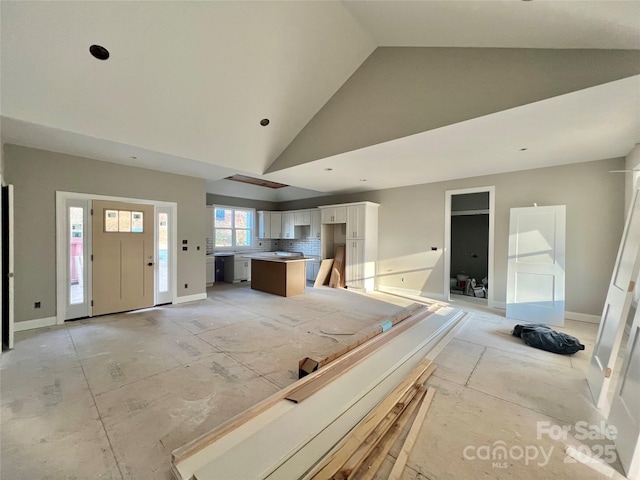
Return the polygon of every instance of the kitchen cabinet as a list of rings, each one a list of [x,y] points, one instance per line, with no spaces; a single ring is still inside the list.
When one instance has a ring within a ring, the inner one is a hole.
[[[295,214],[292,212],[284,212],[280,215],[282,215],[282,233],[281,238],[286,239],[291,239],[295,238],[295,222],[294,224]]]
[[[347,287],[369,291],[375,290],[378,247],[378,204],[370,202],[357,202],[348,204],[320,206],[323,234],[321,238],[321,255],[323,259],[334,257],[335,247],[341,244],[345,244],[345,279]]]
[[[251,273],[251,259],[248,259],[241,256],[234,256],[234,262],[233,283],[245,281],[249,281],[251,278],[250,271]]]
[[[311,210],[304,210],[300,211],[294,211],[294,226],[307,226],[311,224]]]
[[[215,284],[215,257],[212,255],[206,257],[206,285],[209,286]]]
[[[274,239],[278,239],[282,238],[282,214],[279,212],[270,212],[270,234],[269,238]]]
[[[321,207],[322,217],[322,224],[327,224],[346,223],[346,219],[347,213],[346,207],[342,206],[331,206],[327,207]]]
[[[314,282],[318,274],[320,263],[319,261],[307,261],[306,266],[306,280]]]
[[[257,211],[258,219],[258,238],[262,239],[266,239],[271,238],[271,212],[265,211]]]
[[[345,249],[345,259],[346,257],[345,267],[346,285],[353,288],[364,289],[366,284],[366,280],[370,275],[374,275],[375,271],[369,268],[366,268],[365,257],[365,240],[348,240]]]
[[[309,238],[320,239],[321,237],[321,232],[322,228],[321,223],[321,212],[318,208],[310,212],[310,231]]]
[[[353,205],[347,207],[346,232],[346,237],[349,239],[365,239],[365,229],[366,205]]]

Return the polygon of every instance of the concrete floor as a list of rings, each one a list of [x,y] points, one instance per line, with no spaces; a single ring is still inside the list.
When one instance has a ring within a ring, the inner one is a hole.
[[[359,332],[413,301],[377,292],[366,295],[328,288],[308,289],[305,295],[287,299],[252,290],[246,285],[221,284],[210,288],[205,301],[83,320],[16,334],[15,349],[2,354],[0,379],[1,417],[0,479],[169,479],[170,452],[242,411],[297,379],[297,361],[306,356],[324,356],[353,341]],[[588,349],[573,356],[561,356],[533,349],[509,334],[514,324],[501,313],[468,303],[463,308],[476,313],[437,358],[438,369],[429,382],[438,390],[403,477],[410,480],[484,478],[608,478],[583,465],[564,462],[563,444],[580,445],[571,432],[566,440],[553,440],[547,435],[537,435],[536,421],[562,426],[584,421],[594,425],[602,418],[593,407],[584,379],[597,329],[595,325],[569,321],[563,330],[577,336]],[[499,465],[477,458],[482,446],[492,446],[502,441],[508,450],[514,446],[552,453],[549,461],[540,467],[541,457],[529,462],[512,455]],[[396,446],[382,468],[387,471],[398,450]]]

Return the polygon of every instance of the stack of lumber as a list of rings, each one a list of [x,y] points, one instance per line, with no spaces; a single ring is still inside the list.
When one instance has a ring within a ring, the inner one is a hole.
[[[411,398],[422,398],[424,377],[431,368],[427,360],[432,360],[467,318],[461,310],[443,306],[436,311],[422,308],[398,324],[350,351],[226,423],[172,453],[172,472],[177,480],[223,480],[321,478],[323,469],[338,467],[337,474],[345,469],[354,472],[356,466],[369,465],[370,454],[377,448],[386,445],[385,435],[396,430],[402,414],[413,404]],[[350,448],[338,453],[345,444]],[[351,436],[349,432],[357,432],[357,436]]]
[[[333,288],[346,288],[345,269],[345,245],[338,245],[335,250],[335,256],[331,271],[329,286]]]

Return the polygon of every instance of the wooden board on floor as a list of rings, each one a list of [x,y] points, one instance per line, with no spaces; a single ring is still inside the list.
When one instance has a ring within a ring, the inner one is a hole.
[[[344,288],[346,284],[344,276],[345,276],[345,245],[338,245],[335,250],[334,261],[333,266],[331,270],[331,275],[329,283],[329,286],[333,288]]]
[[[329,284],[332,268],[335,259],[325,259],[321,262],[317,276],[314,283],[314,288],[320,286]]]

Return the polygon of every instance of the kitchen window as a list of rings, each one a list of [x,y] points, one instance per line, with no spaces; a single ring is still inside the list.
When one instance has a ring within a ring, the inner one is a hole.
[[[214,236],[216,248],[244,248],[252,246],[254,234],[254,225],[255,211],[252,209],[245,209],[229,207],[216,206],[214,209]]]

